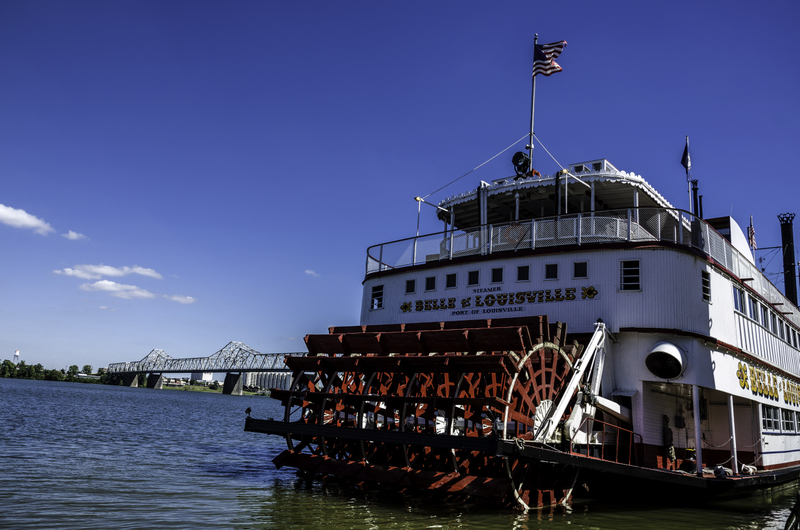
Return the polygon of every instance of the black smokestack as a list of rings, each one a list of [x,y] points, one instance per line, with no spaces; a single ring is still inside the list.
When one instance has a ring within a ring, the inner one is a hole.
[[[784,275],[785,291],[786,297],[796,306],[798,305],[797,292],[797,285],[794,256],[795,257],[793,229],[793,225],[794,213],[778,214],[781,228]]]

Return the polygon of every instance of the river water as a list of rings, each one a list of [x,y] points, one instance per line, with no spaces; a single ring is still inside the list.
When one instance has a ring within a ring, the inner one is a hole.
[[[42,381],[0,379],[0,528],[24,529],[89,528],[175,528],[488,529],[628,529],[657,528],[782,529],[795,497],[794,487],[752,498],[691,509],[609,504],[590,500],[564,507],[522,514],[476,506],[430,503],[424,496],[408,497],[347,490],[334,485],[299,479],[291,469],[276,470],[270,460],[286,447],[282,438],[242,431],[246,408],[251,407],[256,418],[281,417],[281,411],[270,398]]]

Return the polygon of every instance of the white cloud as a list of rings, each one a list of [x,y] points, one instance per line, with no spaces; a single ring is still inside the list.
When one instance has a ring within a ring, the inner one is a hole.
[[[175,301],[182,304],[190,304],[194,303],[198,300],[190,296],[178,295],[162,295],[167,299]]]
[[[309,269],[307,269],[306,271],[305,269],[305,274],[315,277],[320,277],[320,275],[313,270]]]
[[[84,234],[80,234],[71,230],[68,233],[64,234],[62,234],[62,236],[70,240],[76,240],[89,239]]]
[[[103,310],[116,311],[116,309],[114,308],[110,308],[107,306],[99,306],[99,309]]]
[[[152,269],[137,266],[131,267],[124,266],[122,267],[114,267],[101,264],[99,265],[77,265],[73,268],[65,268],[62,270],[54,270],[54,273],[86,279],[96,280],[102,278],[103,276],[118,277],[130,274],[138,274],[162,280],[163,276]]]
[[[20,209],[17,209],[0,204],[0,223],[2,223],[16,228],[33,229],[37,234],[45,235],[55,231],[48,223]]]
[[[101,280],[91,284],[87,283],[81,285],[79,289],[86,291],[103,291],[110,292],[112,296],[125,299],[146,299],[156,297],[153,293],[134,285],[121,284],[108,280]]]

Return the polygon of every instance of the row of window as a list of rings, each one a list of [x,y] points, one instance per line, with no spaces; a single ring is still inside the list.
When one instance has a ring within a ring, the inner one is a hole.
[[[759,302],[752,296],[746,295],[742,289],[735,286],[733,290],[734,300],[734,309],[762,326],[788,344],[797,348],[800,338],[797,332],[774,311],[767,308],[767,306]]]
[[[620,264],[620,291],[641,291],[639,260],[622,260]],[[370,309],[383,309],[383,285],[372,286]],[[573,262],[573,279],[588,278],[588,262]],[[559,276],[559,264],[546,264],[544,279],[549,280],[557,280]],[[530,281],[530,265],[517,266],[517,281]],[[480,286],[480,270],[467,271],[467,286]],[[491,283],[502,283],[504,279],[504,267],[491,268]],[[457,288],[458,283],[457,273],[450,273],[445,276],[445,289]],[[424,279],[424,291],[434,291],[437,287],[437,276],[431,276]],[[405,294],[414,294],[417,289],[417,279],[408,279],[406,283]],[[708,299],[710,302],[710,286],[708,292]],[[705,275],[704,277],[704,299],[705,295]]]
[[[790,433],[797,432],[797,426],[796,415],[794,411],[767,405],[762,405],[762,427],[763,431],[768,431]]]
[[[588,266],[587,262],[573,262],[573,279],[588,278]],[[559,264],[545,264],[544,279],[549,280],[557,280],[559,277]],[[516,281],[530,281],[530,265],[517,266]],[[467,271],[467,286],[476,286],[480,285],[480,270]],[[504,267],[491,268],[491,283],[502,283],[504,280]],[[450,273],[445,276],[445,289],[457,288],[457,273]],[[424,291],[430,291],[436,290],[437,276],[425,277],[424,284]],[[411,294],[416,292],[417,288],[417,283],[416,279],[410,279],[406,281],[406,294]]]
[[[626,260],[620,262],[620,291],[641,290],[639,260]],[[372,292],[370,309],[379,309],[383,307],[383,285],[372,287]],[[588,278],[588,262],[573,262],[573,279]],[[559,276],[559,264],[546,264],[544,279],[549,280],[557,280]],[[517,266],[517,281],[530,281],[530,265]],[[467,286],[480,286],[480,270],[467,271]],[[504,268],[491,268],[491,283],[502,283],[504,279]],[[458,283],[457,273],[450,273],[445,276],[445,289],[457,288]],[[425,277],[424,286],[425,291],[436,291],[437,276]],[[415,293],[417,289],[417,279],[408,279],[406,283],[405,293],[410,294]]]

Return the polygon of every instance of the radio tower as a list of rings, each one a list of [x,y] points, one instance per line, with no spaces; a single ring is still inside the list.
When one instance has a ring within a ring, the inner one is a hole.
[[[19,364],[19,360],[20,356],[19,350],[15,350],[14,359],[14,364],[17,365]]]

